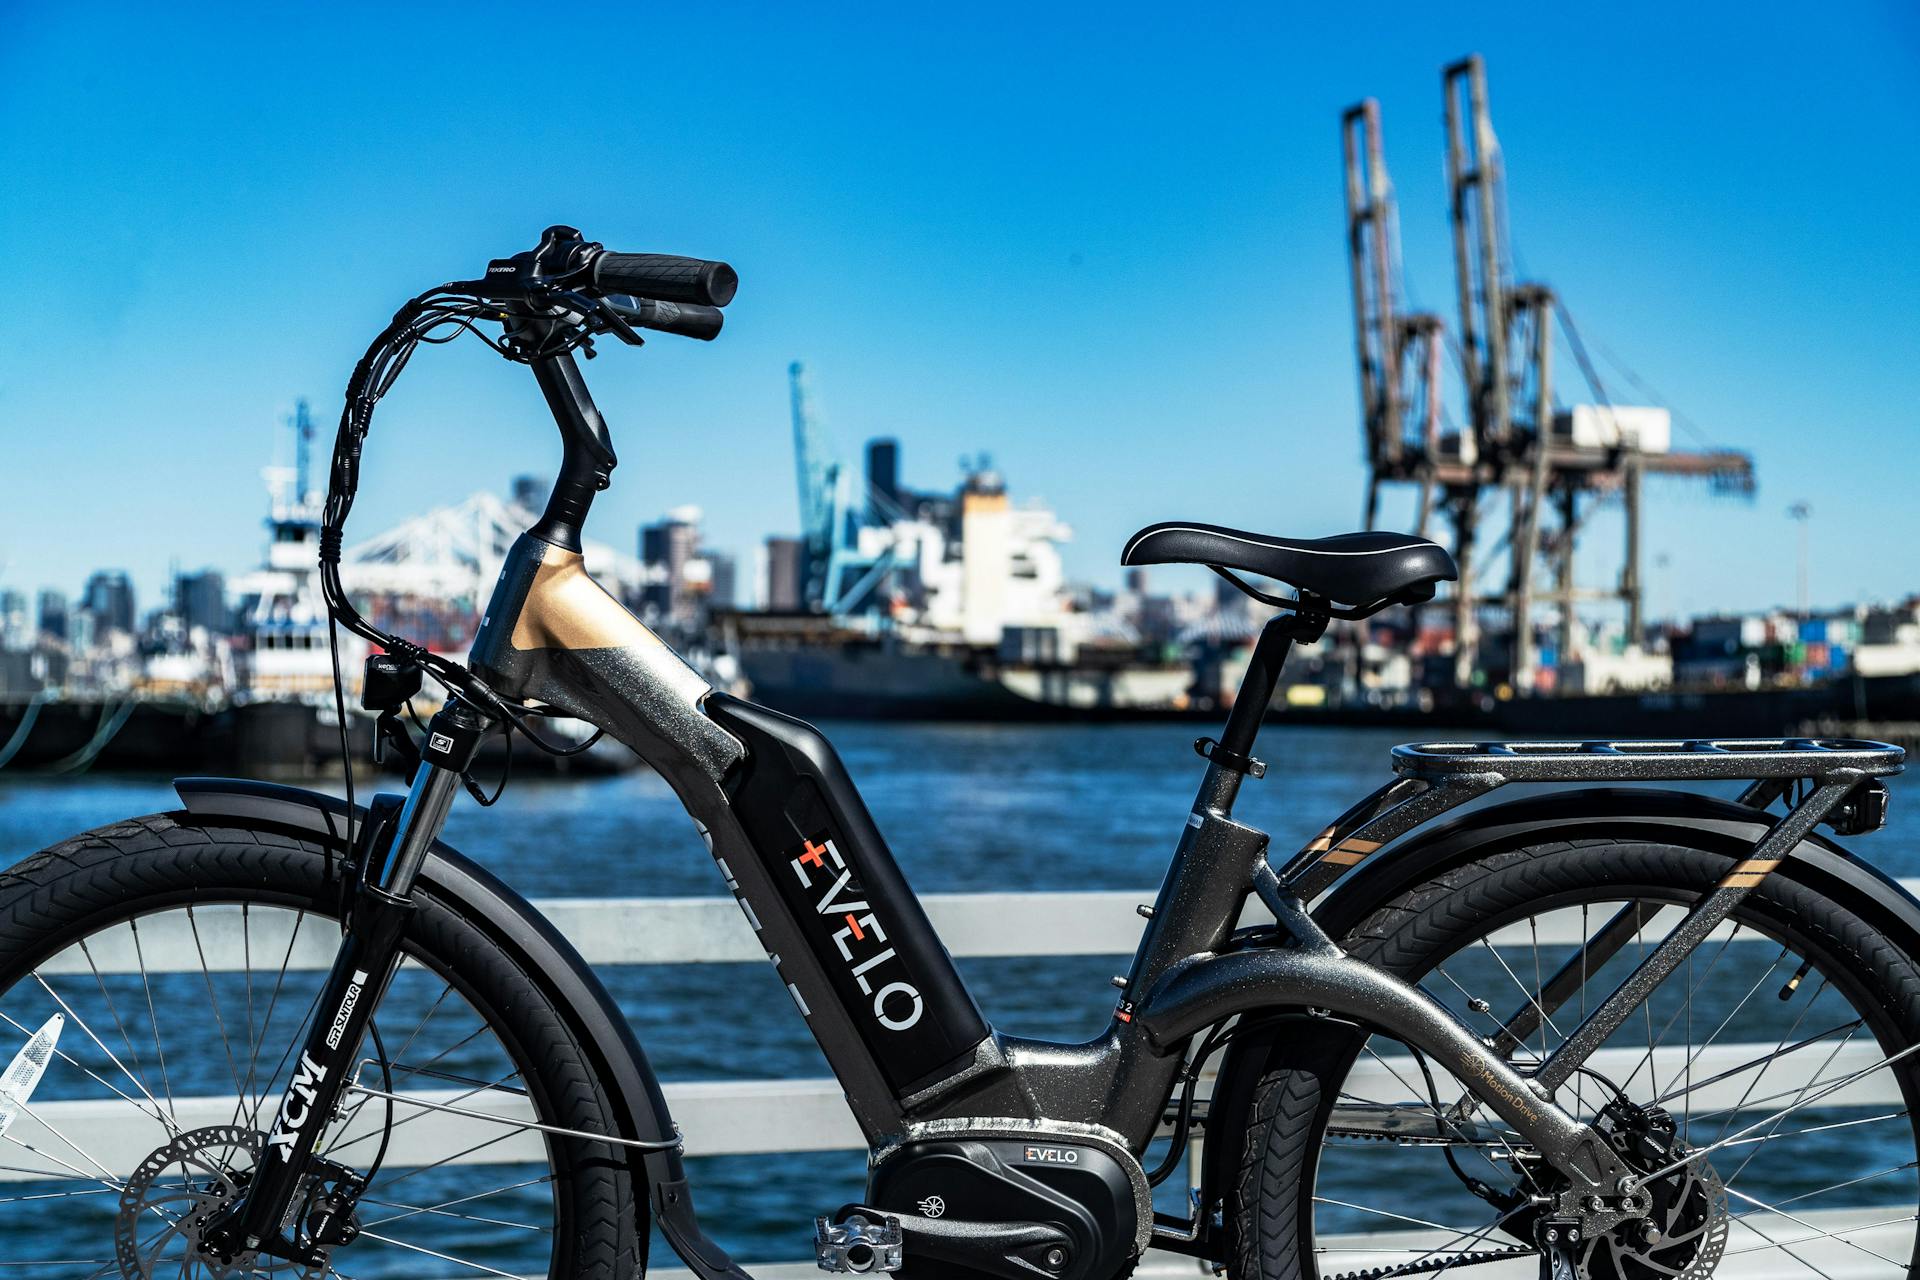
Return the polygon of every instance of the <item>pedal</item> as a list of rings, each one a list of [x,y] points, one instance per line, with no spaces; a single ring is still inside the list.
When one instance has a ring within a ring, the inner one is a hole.
[[[902,1267],[903,1241],[900,1219],[890,1215],[878,1222],[861,1213],[852,1213],[842,1223],[832,1224],[826,1216],[816,1217],[815,1247],[817,1264],[821,1270],[834,1273],[898,1272]]]

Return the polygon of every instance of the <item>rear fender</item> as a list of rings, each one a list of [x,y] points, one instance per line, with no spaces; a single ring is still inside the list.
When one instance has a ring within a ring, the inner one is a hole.
[[[523,898],[489,872],[444,843],[435,843],[419,875],[422,882],[479,926],[528,974],[544,985],[547,998],[567,1017],[569,1029],[610,1099],[621,1137],[644,1142],[668,1141],[676,1132],[660,1086],[632,1030],[596,975],[572,945]],[[343,800],[302,789],[257,781],[214,778],[176,779],[175,788],[190,815],[203,824],[281,830],[302,837],[344,844],[347,807]],[[633,1153],[636,1174],[649,1189],[654,1217],[675,1253],[703,1280],[745,1280],[745,1274],[721,1248],[705,1237],[695,1217],[680,1152]]]
[[[1586,788],[1535,793],[1512,801],[1467,812],[1369,857],[1315,904],[1312,915],[1332,939],[1341,939],[1380,905],[1430,879],[1489,855],[1541,842],[1604,835],[1610,838],[1638,838],[1740,858],[1772,827],[1776,816],[1730,800],[1695,793],[1647,788]],[[1920,957],[1920,903],[1894,879],[1819,834],[1806,836],[1776,872],[1838,901],[1870,922],[1908,953]],[[1246,1112],[1279,1030],[1272,1026],[1231,1042],[1223,1061],[1210,1106],[1201,1182],[1210,1204],[1216,1204],[1238,1169],[1245,1138]]]
[[[1774,823],[1776,816],[1726,799],[1690,792],[1628,787],[1540,791],[1509,802],[1468,812],[1430,829],[1413,833],[1406,842],[1368,858],[1315,904],[1314,917],[1337,940],[1382,903],[1432,877],[1488,855],[1550,839],[1570,839],[1603,834],[1611,838],[1639,838],[1738,857],[1744,856]],[[1915,955],[1920,955],[1920,904],[1895,880],[1823,836],[1814,833],[1803,839],[1777,872],[1848,905]]]

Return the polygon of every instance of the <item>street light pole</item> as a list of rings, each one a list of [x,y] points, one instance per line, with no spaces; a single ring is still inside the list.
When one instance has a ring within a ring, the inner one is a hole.
[[[1791,505],[1786,514],[1798,524],[1797,600],[1799,617],[1805,620],[1809,615],[1809,536],[1808,525],[1812,510],[1811,505],[1802,500]]]

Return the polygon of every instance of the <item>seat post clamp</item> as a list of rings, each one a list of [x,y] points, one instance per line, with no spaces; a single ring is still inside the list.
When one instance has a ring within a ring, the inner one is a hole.
[[[1264,761],[1226,748],[1211,737],[1202,737],[1194,740],[1194,749],[1198,755],[1210,762],[1257,779],[1265,776],[1267,766]]]

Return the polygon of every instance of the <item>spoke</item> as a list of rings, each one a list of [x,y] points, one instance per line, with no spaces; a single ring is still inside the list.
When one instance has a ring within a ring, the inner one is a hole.
[[[1823,1280],[1834,1280],[1828,1273],[1816,1267],[1804,1257],[1786,1244],[1779,1242],[1756,1223],[1743,1223],[1745,1227],[1802,1264]]]
[[[491,1190],[440,1202],[420,1211],[432,1212],[488,1198],[532,1186],[549,1184],[555,1181],[556,1175],[551,1173]],[[364,1227],[376,1227],[409,1215],[401,1214],[364,1223]],[[362,1203],[393,1204],[387,1201],[372,1201],[363,1199]]]
[[[1443,965],[1435,965],[1433,972],[1446,980],[1470,1005],[1478,999],[1446,971]]]
[[[144,1068],[121,1015],[88,946],[88,940],[83,938],[78,944],[117,1028],[134,1066],[143,1072]]]
[[[1779,1202],[1783,1206],[1819,1196],[1833,1191],[1864,1184],[1892,1174],[1914,1170],[1920,1166],[1920,1161],[1909,1161],[1903,1164],[1895,1165],[1875,1172],[1794,1196]]]
[[[149,1114],[175,1137],[180,1131],[160,1108],[159,1103],[147,1094],[147,1100],[154,1108],[150,1113],[136,1100],[56,1046],[54,1052],[56,1057],[79,1070],[144,1114]],[[67,1010],[70,1018],[113,1061],[135,1086],[145,1092],[141,1085],[99,1040],[85,1020]],[[12,1028],[25,1034],[31,1034],[31,1030],[1,1010],[0,1017]],[[62,1003],[63,1011],[67,1007]]]
[[[1802,1244],[1827,1238],[1830,1233],[1821,1232],[1784,1241],[1775,1241],[1752,1224],[1743,1221],[1748,1214],[1734,1215],[1734,1220],[1741,1220],[1745,1226],[1762,1236],[1766,1243],[1726,1251],[1722,1256],[1723,1260],[1738,1255],[1778,1248],[1783,1249],[1790,1245]],[[1913,1222],[1920,1219],[1920,1215],[1907,1214],[1900,1216],[1849,1227],[1845,1230],[1857,1232],[1871,1230]],[[1761,1211],[1753,1210],[1748,1213],[1756,1213]]]
[[[392,1060],[401,1060],[416,1041],[453,991],[450,983],[443,981],[441,993],[434,1000],[407,1038],[392,1056]],[[401,969],[402,972],[408,960],[403,958]]]
[[[495,1089],[518,1074],[518,1069],[510,1067],[507,1073],[493,1081],[475,1086],[449,1099],[448,1103],[458,1103],[483,1092]],[[330,1158],[337,1158],[339,1153],[377,1136],[373,1131],[334,1145],[329,1144],[326,1155]],[[420,1119],[438,1109],[444,1109],[447,1104],[436,1104],[429,1107],[424,1107],[411,1115],[384,1127],[384,1131],[389,1133],[413,1121]],[[459,1043],[464,1044],[481,1034],[487,1029],[484,1024]],[[460,1046],[456,1045],[449,1048],[430,1062]],[[339,1127],[338,1132],[344,1136],[344,1127]],[[375,1092],[362,1088],[363,1093]]]
[[[1538,924],[1537,915],[1529,914],[1528,921],[1534,972],[1533,991],[1541,997],[1539,1002],[1544,1014],[1545,980],[1541,969]],[[1538,1028],[1541,1044],[1540,1054],[1543,1061],[1546,1055],[1548,1027],[1543,1019],[1543,1024]]]
[[[1857,1020],[1851,1023],[1838,1025],[1792,1044],[1774,1050],[1710,1077],[1691,1083],[1684,1088],[1660,1094],[1652,1100],[1655,1105],[1663,1105],[1673,1099],[1734,1077],[1753,1068],[1822,1042],[1832,1035],[1851,1032],[1864,1024]],[[1756,1100],[1763,1103],[1785,1095],[1789,1091]],[[1736,1111],[1751,1099],[1744,1097],[1731,1110]],[[1719,1114],[1719,1110],[1701,1113],[1704,1118]]]
[[[480,1142],[428,1164],[415,1167],[396,1177],[385,1180],[382,1185],[388,1189],[417,1175],[428,1172],[514,1137],[525,1130],[525,1126],[516,1126],[495,1137]]]
[[[1522,1205],[1503,1213],[1466,1238],[1464,1243],[1470,1246],[1483,1240],[1512,1217],[1528,1206]],[[1457,1236],[1443,1247],[1457,1255],[1440,1268],[1436,1275],[1444,1274],[1460,1261],[1467,1253],[1455,1248],[1461,1237]]]
[[[518,1280],[514,1275],[482,1264],[440,1253],[430,1249],[363,1230],[360,1238],[374,1240],[460,1266],[467,1267],[488,1275],[502,1277],[506,1280]]]
[[[1647,1034],[1647,1049],[1646,1060],[1649,1079],[1649,1091],[1658,1093],[1658,1085],[1652,1060],[1655,1047],[1655,1034],[1652,1022],[1651,992],[1648,998],[1642,999],[1641,1004]],[[1649,954],[1642,935],[1640,964],[1636,969],[1636,973],[1645,967]],[[1630,1075],[1625,1083],[1630,1086],[1634,1077]]]
[[[255,1098],[245,1127],[257,1130],[261,1128],[260,1120],[270,1098],[273,1083],[277,1080],[294,1053],[303,1043],[303,1038],[300,1034],[314,1015],[325,989],[323,984],[311,997],[308,1005],[274,1068],[268,1075],[258,1078],[260,1092]]]
[[[1865,1076],[1908,1057],[1920,1049],[1920,1043],[1916,1043],[1870,1066],[1825,1083],[1819,1092],[1803,1098],[1786,1108],[1710,1145],[1691,1151],[1685,1156],[1635,1180],[1638,1185],[1645,1185],[1734,1142],[1771,1123],[1775,1128],[1781,1119],[1831,1094]],[[1804,1093],[1809,1086],[1803,1086],[1799,1092]]]
[[[443,983],[442,992],[435,1000],[398,1050],[387,1059],[389,1071],[394,1059],[402,1058],[425,1028],[452,990],[450,983]],[[338,1127],[340,1132],[348,1131],[371,1099],[367,1096],[361,1096],[343,1117]],[[395,981],[408,962],[404,957],[400,965],[395,970]]]
[[[1327,1204],[1447,1232],[1464,1232],[1459,1228],[1390,1211],[1323,1196],[1316,1195],[1312,1198],[1317,1203]]]
[[[1743,926],[1736,921],[1733,931],[1725,938],[1697,982],[1691,978],[1696,951],[1688,954],[1689,985],[1681,1007],[1668,1017],[1657,1036],[1657,1041],[1663,1044],[1683,1011],[1688,1015],[1689,1025],[1687,1043],[1692,1044],[1691,1020],[1694,997],[1698,992],[1699,984],[1708,978]],[[1689,1077],[1694,1064],[1698,1059],[1775,971],[1781,958],[1788,954],[1784,946],[1768,970],[1764,971],[1748,991],[1702,1044],[1692,1051],[1672,1079]],[[1643,1067],[1647,1070],[1652,1091],[1657,1095],[1661,1092],[1653,1078],[1652,1044],[1625,1080],[1631,1082]],[[1651,1018],[1651,994],[1646,1005]]]
[[[244,902],[240,905],[243,931],[243,978],[247,1009],[246,1029],[248,1038],[249,1074],[251,1073],[254,1044],[255,1008],[253,987],[250,925],[251,902]],[[246,1095],[244,1087],[238,1091],[243,1099]]]
[[[1905,1111],[1891,1113],[1851,1120],[1838,1121],[1785,1132],[1772,1132],[1754,1137],[1736,1139],[1728,1142],[1727,1147],[1752,1146],[1808,1134],[1825,1132],[1895,1119],[1904,1119],[1909,1114]]]
[[[1819,1230],[1804,1219],[1729,1186],[1725,1193],[1755,1206],[1759,1210],[1777,1215],[1810,1230]],[[1904,1270],[1905,1264],[1899,1263],[1842,1235],[1829,1232],[1824,1237],[1835,1240],[1869,1256]],[[1750,1223],[1743,1223],[1751,1229],[1757,1229]]]
[[[1810,1081],[1799,1090],[1795,1097],[1803,1096],[1807,1088],[1812,1087],[1813,1083],[1817,1082],[1821,1073],[1825,1071],[1845,1046],[1852,1039],[1854,1032],[1850,1031],[1814,1072]],[[1744,1171],[1758,1152],[1757,1147],[1755,1151],[1749,1153],[1723,1180],[1730,1183]],[[1769,1137],[1778,1129],[1780,1124],[1784,1122],[1785,1112],[1775,1119],[1772,1126],[1769,1130]],[[1724,1132],[1725,1124],[1721,1130]],[[1763,1066],[1762,1072],[1766,1071]]]
[[[1412,1086],[1390,1062],[1373,1049],[1371,1036],[1365,1046],[1365,1052],[1402,1086],[1415,1101],[1419,1105],[1439,1118],[1443,1115],[1430,1099],[1426,1098],[1423,1091]]]
[[[1792,1096],[1797,1096],[1803,1092],[1807,1086],[1803,1085],[1793,1088],[1783,1089],[1773,1094],[1754,1099],[1745,1104],[1740,1104],[1701,1113],[1702,1118],[1736,1114],[1744,1107],[1748,1109],[1757,1109],[1761,1106]],[[1877,1066],[1861,1069],[1866,1072],[1878,1069]],[[1884,1061],[1879,1066],[1886,1065]],[[1822,1083],[1816,1079],[1815,1083]]]
[[[78,1190],[27,1194],[0,1198],[0,1203],[15,1203],[31,1201],[47,1200],[108,1194],[116,1194],[115,1189],[103,1186]]]
[[[240,1072],[217,993],[211,975],[193,906],[188,904],[186,912],[188,922],[202,970],[203,979],[209,998],[211,1011],[220,1034],[224,1052],[228,1062],[237,1098],[243,1098]]]
[[[84,1181],[99,1182],[116,1190],[120,1190],[120,1184],[106,1168],[50,1127],[46,1126],[69,1147],[73,1147],[80,1155],[96,1165],[102,1173],[89,1173],[51,1153],[40,1149],[9,1134],[0,1134],[0,1140],[29,1152],[42,1159],[56,1164]],[[36,1173],[43,1177],[48,1176],[44,1169],[27,1171]],[[33,1115],[23,1103],[20,1108],[22,1114]]]
[[[1742,1096],[1715,1134],[1716,1138],[1723,1137],[1733,1122],[1732,1116],[1749,1101],[1749,1096],[1759,1087],[1768,1067],[1763,1065],[1762,1069],[1743,1091]],[[1812,1072],[1810,1078],[1817,1079],[1821,1071],[1825,1069],[1850,1040],[1862,1024],[1863,1020],[1856,1019],[1855,1023],[1847,1029],[1845,1034],[1821,1065]],[[1811,1010],[1813,1001],[1809,1000],[1807,1009],[1802,1012],[1802,1019]],[[1797,1019],[1793,1031],[1797,1031],[1799,1023]]]
[[[273,990],[269,997],[263,1022],[258,1037],[252,1043],[245,1086],[242,1091],[243,1099],[251,1096],[257,1077],[259,1051],[265,1044],[283,988],[290,961],[307,913],[302,909],[296,915],[284,955],[278,969]],[[248,1127],[258,1128],[260,1104],[257,1100],[248,1118]],[[264,1099],[266,1089],[274,1077],[260,1083],[262,1091],[260,1098]],[[279,1073],[276,1066],[274,1076]]]
[[[416,1216],[425,1215],[448,1218],[469,1222],[507,1227],[530,1232],[541,1233],[548,1232],[550,1228],[510,1220],[449,1212],[436,1206],[416,1206],[400,1202],[364,1197],[359,1203],[401,1209],[407,1211],[365,1225],[369,1227]]]
[[[164,1049],[161,1043],[158,1017],[136,919],[129,919],[128,924],[132,937],[150,1019],[150,1025],[162,1078],[168,1113],[174,1118],[177,1132],[177,1109],[171,1087]]]
[[[1529,988],[1515,973],[1487,938],[1483,936],[1479,939],[1481,946],[1491,954],[1506,973],[1531,1007],[1538,1013],[1544,1024],[1544,1029],[1550,1029],[1556,1037],[1564,1040],[1565,1036],[1554,1023],[1551,1016],[1537,998],[1535,991]]]

